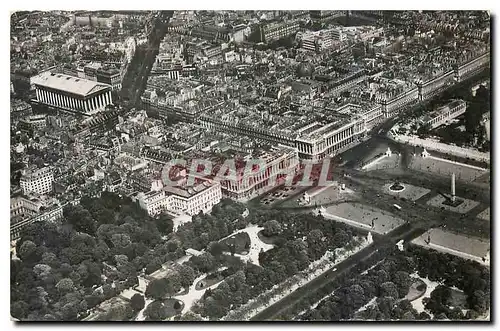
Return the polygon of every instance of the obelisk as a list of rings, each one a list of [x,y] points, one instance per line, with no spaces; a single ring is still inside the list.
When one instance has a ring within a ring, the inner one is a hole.
[[[452,198],[451,196],[451,201],[454,203],[456,199],[455,192],[455,173],[452,173],[451,188],[451,192]]]

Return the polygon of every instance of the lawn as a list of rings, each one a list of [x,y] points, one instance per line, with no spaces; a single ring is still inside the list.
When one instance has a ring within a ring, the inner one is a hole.
[[[454,288],[451,288],[451,296],[447,302],[449,307],[452,308],[457,307],[463,309],[467,309],[467,301],[466,303],[467,296],[461,291]]]
[[[247,254],[250,248],[251,241],[248,233],[244,232],[240,232],[225,239],[219,242],[224,246],[223,251],[229,252],[233,251],[235,253],[244,255]]]

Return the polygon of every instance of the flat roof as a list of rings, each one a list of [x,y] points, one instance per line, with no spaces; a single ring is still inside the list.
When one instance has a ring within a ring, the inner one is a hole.
[[[56,74],[48,72],[45,72],[33,78],[33,83],[37,85],[66,92],[77,95],[86,96],[99,91],[111,88],[111,86],[109,85],[93,81],[77,77],[67,75],[63,74]]]

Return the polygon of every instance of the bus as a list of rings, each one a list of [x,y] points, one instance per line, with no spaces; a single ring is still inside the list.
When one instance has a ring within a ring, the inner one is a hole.
[[[393,208],[394,206],[397,210],[401,210],[402,209],[399,205],[395,204],[393,204]]]

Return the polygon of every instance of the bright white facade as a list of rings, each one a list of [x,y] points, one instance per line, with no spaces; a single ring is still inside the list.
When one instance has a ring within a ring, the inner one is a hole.
[[[22,175],[20,180],[20,184],[23,194],[28,194],[33,193],[40,194],[44,194],[52,192],[54,178],[53,173],[51,168],[47,167],[32,171],[28,171]]]
[[[112,86],[82,78],[61,74],[57,74],[48,72],[44,72],[33,79],[36,91],[37,102],[55,107],[86,114],[91,114],[104,109],[107,105],[112,104],[112,98],[111,94]]]
[[[141,207],[147,211],[150,216],[154,216],[166,211],[178,214],[196,215],[201,211],[205,213],[210,212],[213,206],[220,202],[222,195],[220,183],[204,181],[191,187],[173,187],[167,186],[159,191],[152,191],[145,193],[139,193],[137,199]]]

